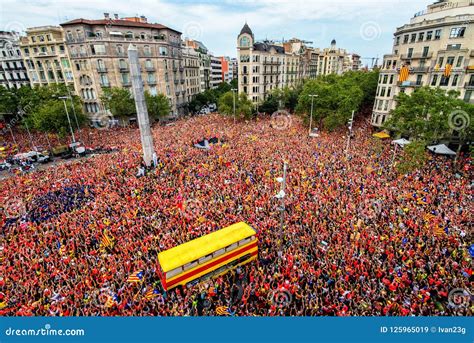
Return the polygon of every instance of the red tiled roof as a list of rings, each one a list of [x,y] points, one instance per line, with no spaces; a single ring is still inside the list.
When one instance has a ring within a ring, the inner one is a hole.
[[[161,24],[153,23],[149,23],[137,22],[129,20],[115,19],[106,19],[92,20],[80,18],[81,19],[76,19],[60,24],[60,26],[65,26],[78,24],[97,25],[108,25],[112,26],[133,27],[149,28],[160,29],[168,29],[178,33],[182,33],[178,31],[170,28]]]

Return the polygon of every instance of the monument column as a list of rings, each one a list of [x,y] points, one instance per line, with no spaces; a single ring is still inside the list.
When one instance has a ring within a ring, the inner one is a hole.
[[[134,45],[130,44],[128,48],[128,57],[130,68],[130,74],[132,85],[132,91],[135,101],[136,108],[143,153],[143,158],[146,166],[150,166],[152,164],[154,149],[153,140],[151,132],[150,124],[144,92],[138,55],[138,50]]]

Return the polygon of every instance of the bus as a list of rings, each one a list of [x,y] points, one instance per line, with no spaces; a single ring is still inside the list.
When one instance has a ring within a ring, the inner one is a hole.
[[[256,231],[250,226],[244,222],[240,222],[159,253],[158,258],[159,265],[158,273],[163,289],[167,291],[180,285],[189,287],[205,280],[219,276],[239,266],[250,262],[256,259],[258,254],[258,241],[256,237]]]

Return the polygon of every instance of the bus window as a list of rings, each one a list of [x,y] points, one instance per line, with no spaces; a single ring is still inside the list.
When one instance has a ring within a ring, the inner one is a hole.
[[[213,257],[215,257],[221,255],[225,253],[225,249],[223,248],[224,249],[220,249],[216,251],[213,253]]]
[[[212,254],[208,254],[210,255],[207,255],[199,259],[199,264],[202,264],[212,259]]]
[[[224,251],[228,252],[233,250],[237,248],[238,246],[238,242],[237,242],[233,244],[232,244],[224,249],[226,250]]]
[[[246,238],[238,242],[239,246],[242,246],[251,242],[254,238],[254,236],[253,236]]]
[[[185,271],[193,268],[198,265],[198,260],[194,260],[194,261],[188,263],[183,266],[183,268]]]
[[[168,279],[173,277],[181,273],[182,271],[182,267],[178,267],[178,268],[172,270],[166,273],[166,278]]]

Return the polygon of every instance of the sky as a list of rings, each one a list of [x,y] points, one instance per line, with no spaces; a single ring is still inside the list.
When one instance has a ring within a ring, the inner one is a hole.
[[[115,13],[122,17],[140,15],[146,16],[149,22],[157,22],[182,32],[183,36],[202,41],[215,56],[225,55],[235,57],[237,36],[245,22],[250,26],[257,40],[267,39],[274,40],[289,39],[295,37],[312,42],[311,46],[322,48],[328,47],[332,39],[336,39],[337,46],[359,54],[364,58],[363,63],[370,65],[372,57],[383,59],[383,55],[391,52],[393,33],[397,27],[406,24],[415,13],[424,9],[435,0],[220,0],[90,0],[0,0],[0,30],[14,30],[23,33],[28,27],[48,25],[54,25],[77,18],[102,19],[104,12]]]

